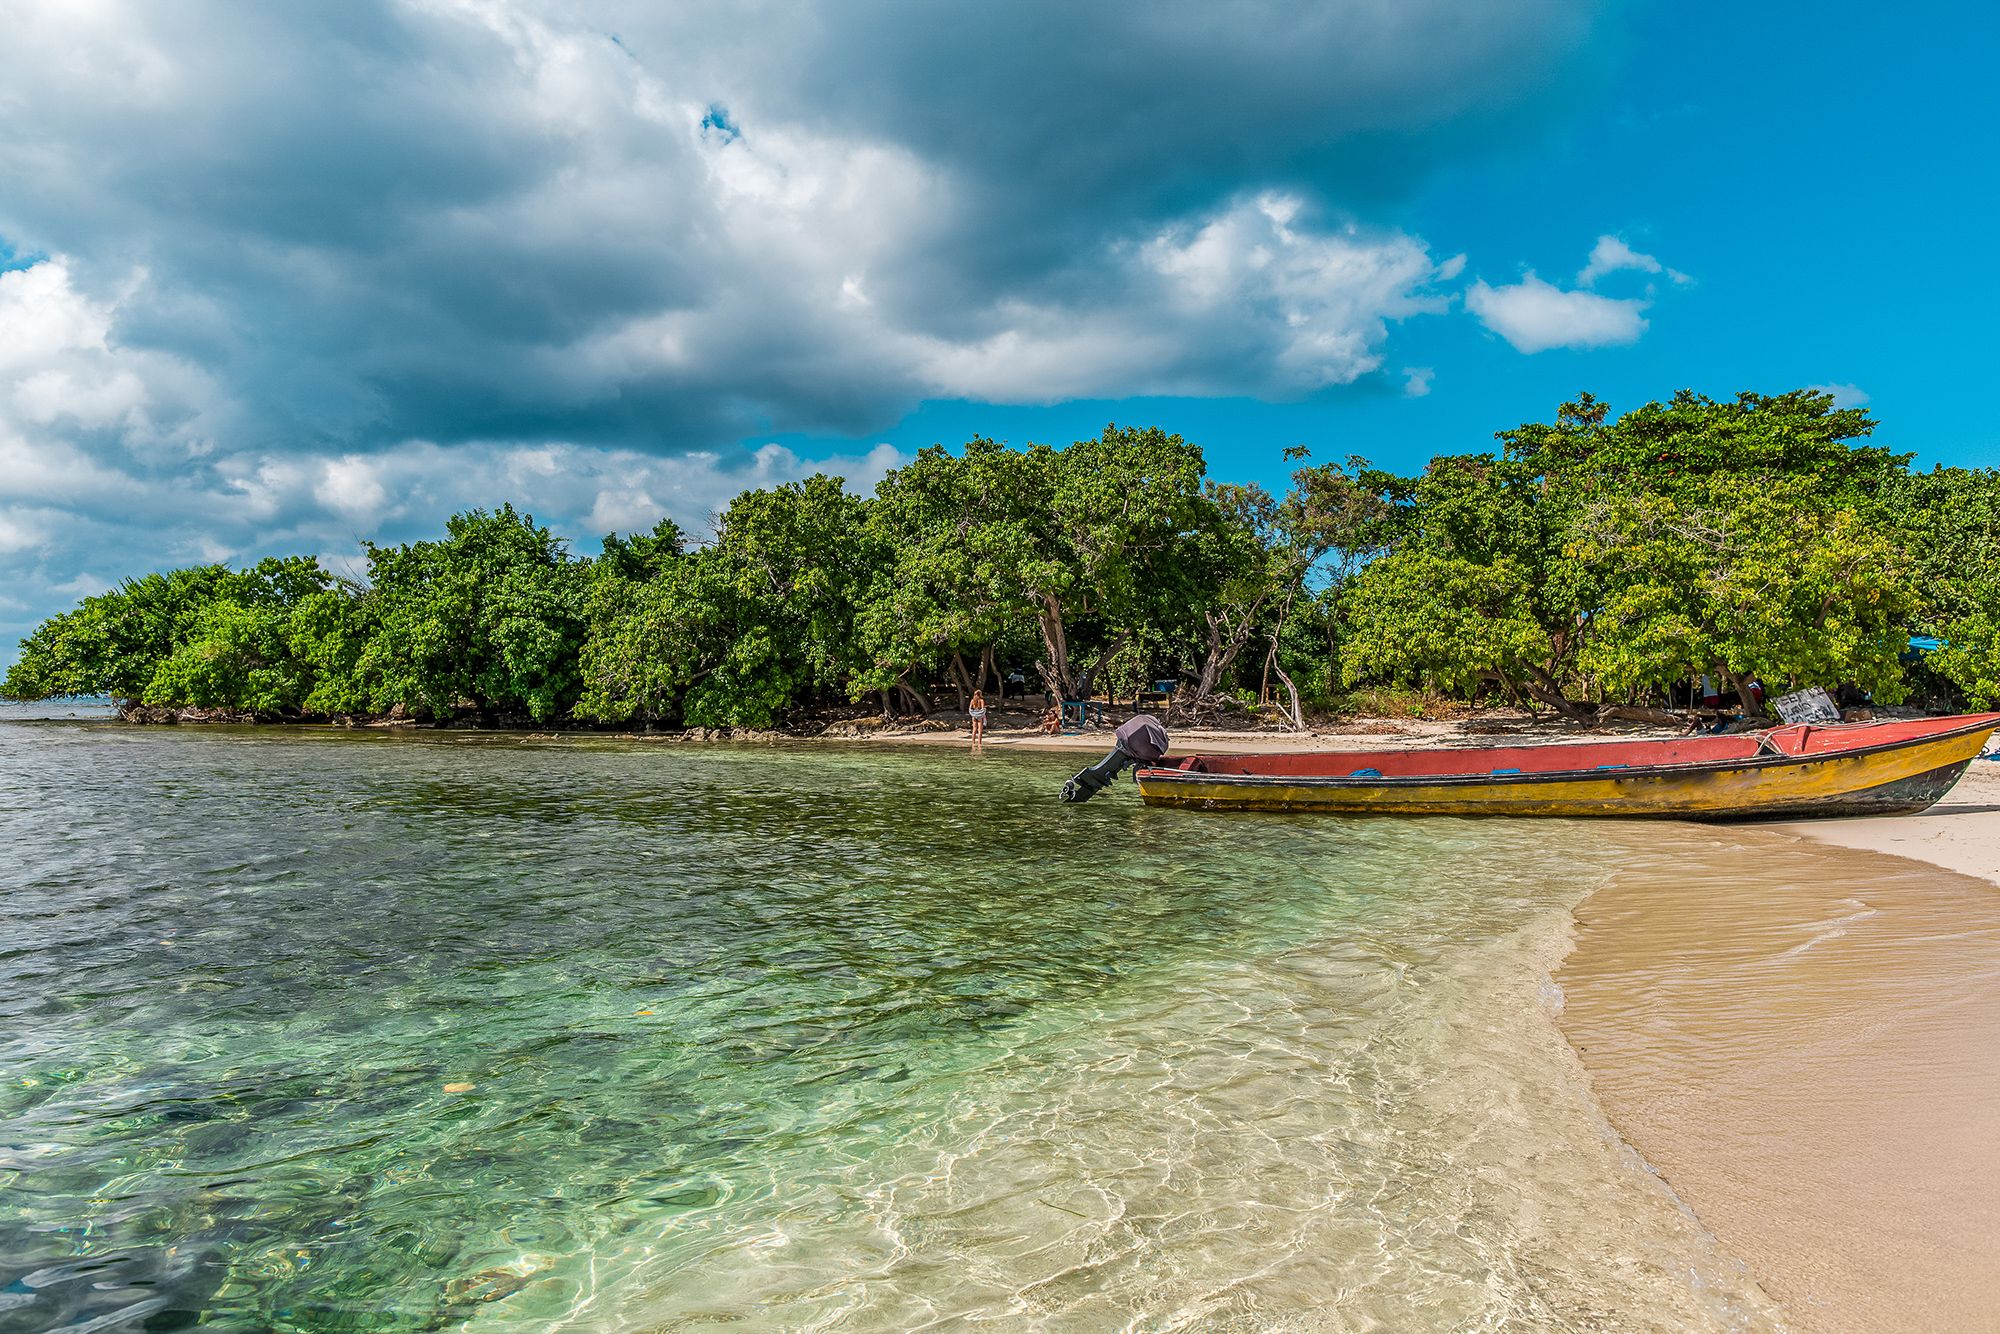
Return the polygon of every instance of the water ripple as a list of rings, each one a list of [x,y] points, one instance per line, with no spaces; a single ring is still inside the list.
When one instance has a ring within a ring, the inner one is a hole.
[[[976,1318],[1046,1328],[1752,1328],[1769,1317],[1757,1293],[1603,1128],[1541,991],[1573,903],[1617,853],[1618,836],[1564,826],[1211,818],[1143,809],[1122,788],[1081,809],[1052,802],[1063,759],[825,749],[693,749],[615,741],[0,724],[0,1329],[672,1329],[718,1321],[756,1328],[909,1329]]]

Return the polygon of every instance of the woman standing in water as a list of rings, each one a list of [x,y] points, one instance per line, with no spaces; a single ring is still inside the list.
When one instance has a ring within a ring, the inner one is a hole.
[[[983,690],[975,688],[969,703],[969,716],[971,724],[971,740],[977,746],[983,741],[987,711]]]

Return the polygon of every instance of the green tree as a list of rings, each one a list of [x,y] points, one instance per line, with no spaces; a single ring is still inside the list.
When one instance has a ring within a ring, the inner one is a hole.
[[[1378,498],[1393,510],[1376,523],[1389,548],[1356,576],[1343,612],[1354,629],[1342,648],[1343,678],[1351,684],[1373,674],[1468,693],[1485,680],[1498,680],[1514,698],[1532,697],[1571,714],[1579,711],[1565,691],[1596,594],[1587,568],[1565,555],[1563,536],[1569,506],[1534,466],[1515,459],[1478,455],[1435,458],[1422,477],[1405,481],[1377,477]]]
[[[694,726],[769,727],[790,711],[843,688],[857,667],[853,610],[859,589],[869,580],[871,549],[864,536],[866,503],[846,492],[839,478],[816,476],[800,483],[741,494],[722,517],[715,545],[669,559],[657,547],[649,576],[616,596],[630,599],[595,621],[582,658],[582,716],[605,722],[678,719]]]
[[[957,457],[938,445],[925,449],[909,464],[885,477],[868,508],[866,538],[876,554],[856,611],[860,666],[848,686],[851,696],[912,689],[911,678],[946,663],[961,697],[985,683],[990,670],[998,684],[994,647],[1030,615],[1023,592],[1012,571],[1032,554],[1036,463],[988,439],[976,438]],[[968,654],[978,663],[976,672],[966,664]]]
[[[2000,706],[2000,469],[1942,468],[1893,476],[1884,501],[1898,540],[1909,561],[1915,605],[1910,618],[1913,630],[1946,641],[1925,663],[1975,708]]]
[[[1687,392],[1616,418],[1589,395],[1563,407],[1552,424],[1531,423],[1501,434],[1504,454],[1435,459],[1423,477],[1383,488],[1395,508],[1392,551],[1361,574],[1347,613],[1357,628],[1342,652],[1349,681],[1375,671],[1470,690],[1485,678],[1574,714],[1579,688],[1626,688],[1698,671],[1786,680],[1852,681],[1895,692],[1894,622],[1907,600],[1880,516],[1883,494],[1906,459],[1863,441],[1875,425],[1860,411],[1836,409],[1828,395],[1800,392],[1719,402]],[[1816,558],[1824,551],[1849,564],[1843,581],[1838,566]]]
[[[1900,553],[1887,530],[1852,508],[1831,508],[1808,475],[1772,482],[1716,473],[1697,489],[1616,497],[1591,512],[1596,527],[1574,538],[1579,556],[1601,569],[1608,591],[1582,656],[1582,667],[1614,691],[1709,672],[1738,686],[1750,675],[1782,687],[1851,682],[1890,702],[1900,697],[1905,621],[1914,600]]]
[[[1036,445],[1026,453],[1025,550],[1011,571],[1014,597],[1033,614],[1045,650],[1041,669],[1051,692],[1066,698],[1086,697],[1100,668],[1133,635],[1183,620],[1202,581],[1200,566],[1185,560],[1189,539],[1212,521],[1212,503],[1204,492],[1205,464],[1199,447],[1158,429],[1119,428],[1112,424],[1096,439],[1079,441],[1060,452]],[[1088,665],[1079,665],[1078,647],[1097,655]],[[1087,626],[1085,641],[1072,645],[1072,633]]]
[[[420,716],[445,717],[463,706],[487,715],[523,712],[542,723],[566,714],[581,687],[577,666],[585,630],[586,566],[570,557],[562,541],[508,504],[495,511],[473,510],[450,519],[445,540],[392,547],[368,546],[370,598],[375,604],[376,628],[355,669],[378,712],[401,706]]]
[[[291,618],[301,603],[330,594],[333,580],[311,557],[270,558],[239,572],[217,564],[130,579],[110,593],[86,599],[77,610],[52,618],[29,637],[4,686],[16,698],[101,693],[154,705],[236,710],[276,715],[299,712],[314,685],[314,665],[294,653],[288,633]]]

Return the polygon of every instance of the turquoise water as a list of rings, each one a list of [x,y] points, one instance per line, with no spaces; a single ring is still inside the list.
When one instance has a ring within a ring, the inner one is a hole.
[[[988,751],[674,746],[610,739],[378,734],[10,722],[0,735],[0,1329],[906,1329],[983,1321],[1002,1328],[1747,1328],[1769,1319],[1760,1296],[1605,1127],[1551,1016],[1569,909],[1635,835],[1606,827],[1209,816],[1141,808],[1128,783],[1079,808],[1052,799],[1076,759]]]

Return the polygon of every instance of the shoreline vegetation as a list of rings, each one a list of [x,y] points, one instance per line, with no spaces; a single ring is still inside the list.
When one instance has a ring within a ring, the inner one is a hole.
[[[1178,726],[1261,716],[1295,732],[1391,691],[1593,722],[1685,723],[1707,697],[1761,717],[1764,693],[1822,684],[1853,702],[1957,710],[2000,700],[2000,470],[1910,470],[1910,457],[1867,442],[1876,423],[1820,393],[1716,401],[1688,393],[1617,416],[1586,394],[1544,422],[1500,432],[1496,451],[1437,457],[1413,477],[1286,450],[1296,469],[1284,494],[1210,479],[1199,447],[1162,430],[1109,427],[1096,439],[1016,450],[986,439],[923,451],[864,498],[829,476],[737,496],[701,545],[664,518],[647,534],[605,537],[600,555],[582,557],[512,504],[453,516],[442,539],[365,547],[366,577],[335,576],[310,555],[146,574],[47,620],[28,637],[0,689],[10,699],[109,694],[136,720],[350,721],[562,728],[798,730],[842,713],[921,721],[963,709],[972,691],[1170,707]]]

